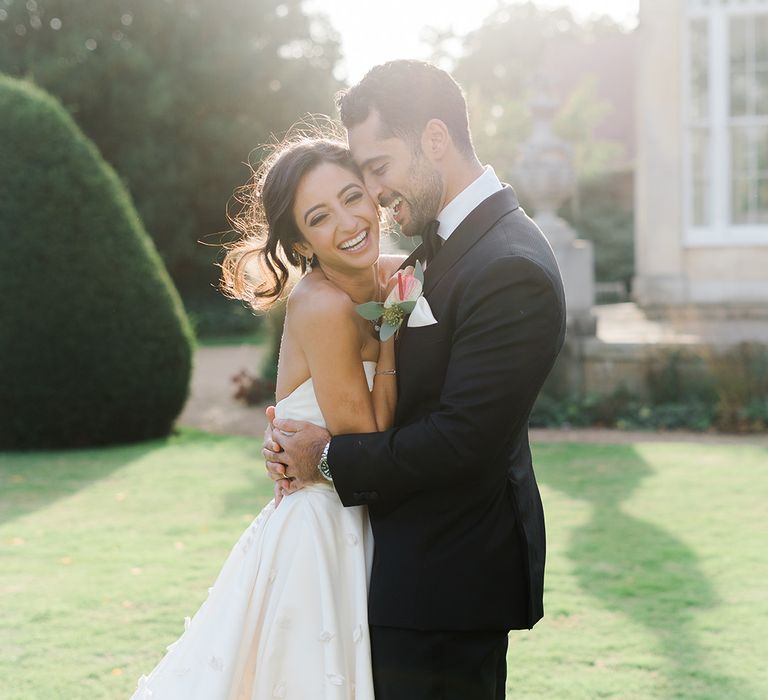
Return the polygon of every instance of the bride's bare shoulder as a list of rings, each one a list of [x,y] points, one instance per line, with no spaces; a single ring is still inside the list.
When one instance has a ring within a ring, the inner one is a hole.
[[[287,301],[287,316],[295,323],[304,325],[308,323],[314,325],[331,321],[340,322],[354,320],[354,304],[347,293],[337,287],[321,275],[310,273],[301,279],[292,290]]]

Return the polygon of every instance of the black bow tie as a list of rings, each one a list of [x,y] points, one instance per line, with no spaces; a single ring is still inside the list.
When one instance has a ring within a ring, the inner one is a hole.
[[[425,255],[425,262],[431,261],[440,249],[444,242],[442,238],[438,235],[439,221],[432,219],[426,226],[422,234],[422,238]]]

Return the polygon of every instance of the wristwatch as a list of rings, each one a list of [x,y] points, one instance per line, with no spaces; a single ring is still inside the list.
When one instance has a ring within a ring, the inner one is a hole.
[[[330,467],[327,458],[328,454],[330,445],[330,440],[325,446],[322,453],[320,460],[317,467],[320,472],[325,479],[332,482],[333,480],[331,473]]]

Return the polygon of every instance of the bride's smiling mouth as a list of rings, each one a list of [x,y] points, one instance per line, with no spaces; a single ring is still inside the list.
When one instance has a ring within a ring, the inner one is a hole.
[[[370,236],[368,229],[365,229],[352,238],[345,241],[337,246],[341,250],[345,252],[356,252],[362,249],[366,246]]]

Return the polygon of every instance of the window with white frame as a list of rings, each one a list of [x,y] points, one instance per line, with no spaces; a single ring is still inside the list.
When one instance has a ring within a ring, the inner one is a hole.
[[[685,55],[685,142],[686,244],[691,245],[768,245],[768,0],[687,0]]]

